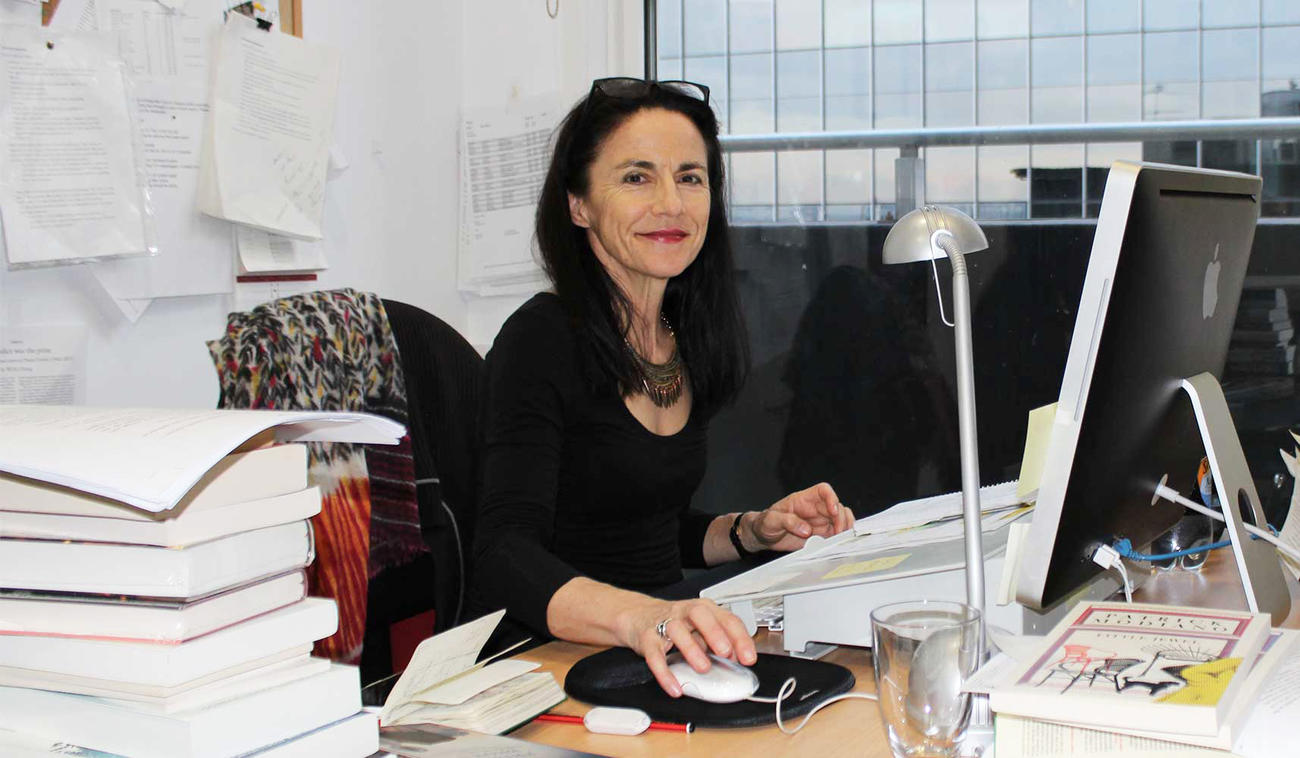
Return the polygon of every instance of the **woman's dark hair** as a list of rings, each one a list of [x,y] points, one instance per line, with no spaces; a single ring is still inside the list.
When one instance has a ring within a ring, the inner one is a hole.
[[[637,111],[656,108],[682,114],[696,126],[706,144],[711,201],[706,237],[698,256],[682,273],[669,281],[664,295],[663,314],[675,332],[679,354],[686,367],[695,404],[709,413],[735,398],[749,370],[748,344],[737,299],[726,209],[724,170],[716,117],[707,103],[666,87],[650,86],[640,97],[614,97],[595,92],[578,102],[561,123],[536,213],[535,237],[545,270],[577,332],[588,381],[596,388],[614,383],[624,397],[642,388],[642,374],[624,339],[631,322],[631,304],[592,251],[585,230],[572,222],[568,196],[586,197],[589,189],[589,169],[605,139]]]

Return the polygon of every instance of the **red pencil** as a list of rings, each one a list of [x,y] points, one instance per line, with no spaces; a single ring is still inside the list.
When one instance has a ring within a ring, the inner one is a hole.
[[[689,733],[693,731],[693,723],[682,724],[652,721],[647,729],[652,730],[683,732]],[[545,713],[536,717],[535,721],[563,723],[584,724],[583,717],[577,716]]]

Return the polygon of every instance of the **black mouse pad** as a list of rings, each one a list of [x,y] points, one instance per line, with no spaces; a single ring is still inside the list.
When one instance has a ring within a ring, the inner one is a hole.
[[[775,704],[744,701],[722,704],[698,700],[687,696],[672,698],[662,690],[642,658],[628,648],[612,648],[583,659],[571,667],[563,686],[568,695],[593,705],[638,708],[647,713],[653,720],[675,723],[691,723],[699,727],[745,727],[775,723]],[[788,723],[793,717],[800,717],[828,698],[848,691],[855,685],[855,677],[847,668],[835,664],[760,653],[752,669],[759,679],[758,697],[774,698],[787,678],[794,677],[797,683],[793,692],[782,702],[782,719]]]

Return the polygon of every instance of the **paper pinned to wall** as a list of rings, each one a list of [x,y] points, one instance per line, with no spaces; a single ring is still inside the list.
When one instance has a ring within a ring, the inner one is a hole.
[[[66,405],[84,403],[87,338],[86,330],[79,326],[25,326],[21,327],[0,327],[0,404],[41,404]]]
[[[240,274],[290,274],[319,271],[327,268],[323,243],[298,240],[241,225],[235,225],[235,235],[239,258]]]
[[[225,10],[229,4],[223,0],[192,0],[169,7],[156,0],[94,0],[94,11],[99,31],[114,33],[118,51],[130,74],[136,77],[146,76],[197,80],[206,84],[209,74],[211,47]]]
[[[202,137],[208,111],[207,90],[204,82],[154,79],[136,84],[136,106],[141,148],[155,211],[159,255],[149,257],[99,262],[93,268],[93,274],[114,300],[135,300],[162,297],[231,293],[234,270],[230,223],[201,214],[195,208]]]
[[[530,291],[544,278],[532,254],[534,213],[546,172],[551,134],[563,114],[556,96],[525,99],[505,107],[464,109],[460,138],[461,195],[458,282],[460,289],[485,294],[503,294],[514,291]]]
[[[95,0],[61,0],[56,12],[52,17],[48,28],[52,31],[98,31],[98,25]]]
[[[285,235],[314,240],[321,238],[324,187],[329,159],[340,59],[337,50],[284,35],[261,31],[240,15],[231,13],[217,43],[215,83],[200,176],[198,207],[203,213]]]
[[[0,24],[14,24],[39,27],[41,23],[41,3],[37,0],[0,0]]]
[[[106,39],[94,34],[51,34],[46,29],[7,25],[0,29],[0,214],[7,256],[11,265],[33,265],[76,261],[151,252],[154,248],[141,172],[136,171],[132,124],[122,66]]]
[[[248,311],[259,305],[283,298],[290,297],[318,289],[317,282],[313,279],[304,281],[282,280],[239,282],[235,284],[233,305],[235,311]]]

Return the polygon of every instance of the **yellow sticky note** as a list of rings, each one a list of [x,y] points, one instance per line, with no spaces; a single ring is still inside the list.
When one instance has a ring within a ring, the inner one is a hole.
[[[1057,408],[1057,402],[1030,410],[1017,492],[1018,497],[1025,498],[1030,495],[1035,495],[1039,487],[1044,469],[1045,457]]]
[[[895,567],[907,559],[911,554],[902,554],[846,564],[838,567],[824,576],[822,580],[829,580],[842,578],[880,571]]]

